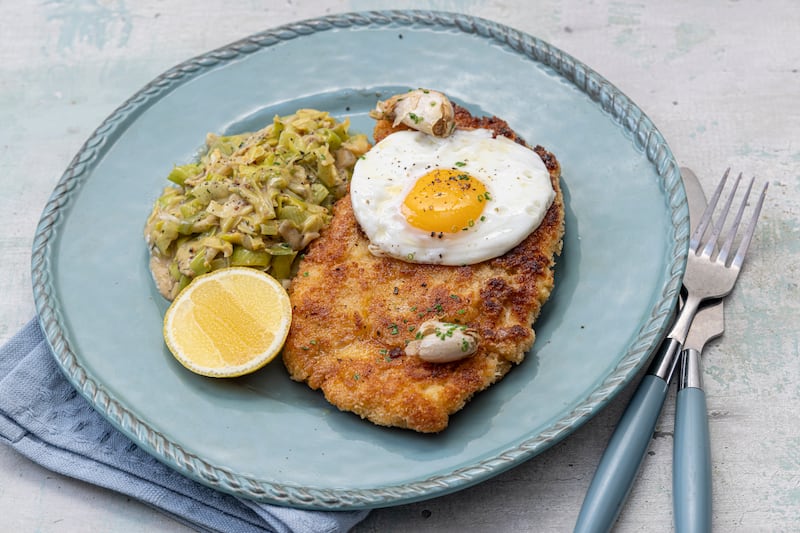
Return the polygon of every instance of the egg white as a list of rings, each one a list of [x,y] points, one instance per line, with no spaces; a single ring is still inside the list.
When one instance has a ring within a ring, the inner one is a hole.
[[[350,184],[351,200],[355,217],[371,243],[371,250],[409,262],[451,265],[473,264],[502,255],[517,245],[538,227],[555,197],[547,168],[535,152],[504,137],[493,138],[491,131],[484,129],[456,130],[450,137],[438,138],[416,131],[402,131],[391,134],[378,143],[356,163]],[[405,197],[420,177],[437,168],[453,168],[479,179],[485,185],[489,198],[479,221],[465,231],[432,235],[409,224],[401,210]]]

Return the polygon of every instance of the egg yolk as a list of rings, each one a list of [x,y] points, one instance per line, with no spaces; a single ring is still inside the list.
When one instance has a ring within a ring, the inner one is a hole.
[[[468,229],[478,221],[482,213],[488,197],[485,186],[481,181],[466,173],[455,169],[436,169],[420,177],[402,203],[402,213],[410,225],[425,231],[440,233],[453,233]]]

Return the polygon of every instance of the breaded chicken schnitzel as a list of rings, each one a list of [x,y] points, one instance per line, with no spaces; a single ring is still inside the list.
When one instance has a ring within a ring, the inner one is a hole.
[[[501,256],[468,266],[414,264],[369,253],[369,242],[357,223],[348,195],[335,203],[332,223],[309,248],[288,291],[293,305],[293,322],[283,352],[283,360],[292,378],[322,391],[331,404],[381,425],[407,428],[426,433],[440,432],[447,427],[450,415],[461,409],[474,394],[499,381],[516,364],[520,364],[536,339],[532,326],[553,289],[555,257],[561,250],[564,227],[564,207],[560,184],[560,166],[554,155],[537,145],[534,149],[547,168],[556,195],[541,224],[517,246]],[[417,339],[420,326],[430,320],[466,326],[480,338],[473,355],[453,362],[433,363],[406,352],[407,345]],[[457,128],[486,128],[524,144],[505,122],[495,117],[472,117],[467,110],[454,105]],[[394,126],[386,120],[379,120],[374,130],[375,141],[405,126]]]

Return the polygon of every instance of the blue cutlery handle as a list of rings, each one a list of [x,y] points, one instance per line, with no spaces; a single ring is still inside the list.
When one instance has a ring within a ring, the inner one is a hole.
[[[677,533],[698,533],[711,531],[711,475],[710,446],[705,394],[701,388],[690,387],[678,390],[674,433],[673,482],[673,498],[675,518],[675,529]]]
[[[630,491],[651,439],[668,390],[668,384],[664,379],[648,373],[642,380],[611,438],[586,495],[574,531],[578,533],[599,532],[606,532],[611,529]]]

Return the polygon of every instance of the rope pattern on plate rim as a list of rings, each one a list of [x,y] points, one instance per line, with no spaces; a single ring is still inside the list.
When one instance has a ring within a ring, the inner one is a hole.
[[[563,437],[566,431],[587,420],[644,364],[644,357],[661,336],[680,289],[684,265],[683,251],[688,243],[688,216],[679,169],[665,141],[645,114],[599,74],[567,54],[539,39],[492,21],[460,14],[431,11],[377,11],[334,15],[288,24],[253,35],[180,64],[156,78],[116,109],[96,130],[73,159],[52,193],[37,228],[32,255],[32,273],[35,299],[43,329],[63,369],[76,388],[118,427],[148,445],[150,450],[186,474],[214,487],[232,494],[265,502],[324,509],[358,508],[383,505],[405,499],[437,495],[476,483],[545,449]],[[48,256],[63,210],[70,203],[71,195],[87,177],[87,170],[106,146],[113,132],[133,121],[163,94],[186,79],[218,65],[296,37],[339,28],[384,26],[409,27],[437,27],[452,31],[474,34],[521,54],[551,69],[591,97],[629,133],[635,146],[643,151],[656,168],[669,199],[676,240],[668,269],[670,277],[648,319],[618,366],[596,390],[559,421],[542,433],[488,460],[419,482],[371,490],[336,490],[305,488],[258,481],[213,465],[187,452],[141,421],[88,376],[78,362],[62,327],[63,319],[54,307],[52,281],[48,272]]]

